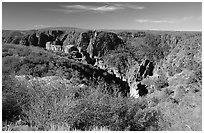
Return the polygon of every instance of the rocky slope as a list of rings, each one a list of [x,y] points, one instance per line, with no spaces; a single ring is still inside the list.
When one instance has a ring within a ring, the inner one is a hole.
[[[9,88],[6,84],[4,78],[12,73],[19,82],[27,82],[29,87],[33,83],[45,86],[45,88],[53,87],[58,88],[62,83],[75,88],[81,88],[89,86],[91,89],[96,88],[90,85],[97,83],[102,86],[97,87],[102,90],[105,88],[113,95],[115,87],[125,96],[121,103],[126,98],[130,98],[134,97],[133,107],[129,107],[130,101],[126,101],[128,106],[127,110],[122,106],[116,122],[130,124],[130,128],[134,128],[134,121],[126,121],[126,119],[140,119],[141,116],[133,117],[128,112],[141,100],[145,100],[146,107],[140,106],[142,111],[150,111],[147,109],[156,109],[159,113],[161,118],[159,128],[160,126],[166,130],[201,130],[202,100],[202,49],[201,51],[202,38],[200,32],[182,32],[152,31],[105,31],[70,29],[48,29],[28,31],[3,31],[3,42],[12,44],[3,44],[3,53],[2,51],[3,61],[2,65],[3,71],[4,91]],[[48,45],[54,48],[60,48],[52,52],[52,48],[47,50]],[[72,93],[78,97],[79,93]],[[151,111],[148,115],[154,116]],[[73,81],[79,84],[70,83]],[[146,118],[144,114],[145,120],[153,117]],[[98,99],[98,95],[93,97]],[[143,127],[148,126],[148,122]],[[126,118],[122,116],[129,116]],[[139,114],[134,112],[133,114]]]
[[[163,64],[170,75],[171,75],[177,71],[182,71],[180,66],[185,64],[176,65],[172,64],[171,58],[169,54],[180,49],[181,45],[191,38],[198,38],[201,34],[198,32],[168,32],[140,31],[116,31],[112,32],[106,31],[97,31],[85,30],[69,28],[65,29],[54,28],[52,29],[45,29],[33,31],[3,31],[3,43],[11,43],[20,44],[28,46],[36,46],[46,48],[46,42],[51,42],[49,43],[55,45],[63,47],[55,50],[61,50],[58,52],[63,52],[67,51],[73,58],[79,61],[93,65],[102,69],[106,71],[110,74],[113,74],[117,77],[123,81],[128,83],[131,89],[131,95],[138,95],[140,91],[135,91],[142,80],[149,76],[153,76],[153,70],[154,72],[154,76],[156,75],[157,71],[156,67],[161,60],[167,59],[167,61]],[[183,55],[183,57],[180,61],[186,62],[191,58],[183,59],[187,56],[183,53],[187,50],[182,51],[178,53]],[[198,65],[201,61],[197,62],[192,58],[191,64]],[[200,57],[196,56],[196,60],[200,60]],[[148,90],[142,89],[145,93],[146,94]],[[68,50],[63,49],[68,47]],[[199,49],[198,47],[194,52]],[[140,88],[146,88],[145,86]]]
[[[46,44],[47,42],[51,42],[55,45],[60,45],[64,47],[64,46],[69,45],[73,45],[80,48],[88,53],[92,56],[102,56],[110,50],[115,50],[118,46],[123,44],[122,40],[115,34],[110,32],[100,31],[90,31],[66,30],[38,30],[34,31],[3,31],[3,35],[2,37],[3,43],[9,43],[20,44],[28,46],[38,46],[44,48],[46,48]]]

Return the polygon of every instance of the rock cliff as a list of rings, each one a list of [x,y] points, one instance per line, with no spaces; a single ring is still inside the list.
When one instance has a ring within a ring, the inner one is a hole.
[[[115,32],[91,30],[66,30],[48,29],[46,30],[41,30],[24,32],[20,31],[3,31],[3,42],[8,43],[12,43],[26,45],[36,46],[46,48],[50,50],[64,52],[69,54],[78,61],[85,62],[89,64],[94,65],[115,76],[123,81],[128,83],[132,91],[138,94],[131,94],[134,95],[138,95],[140,96],[145,95],[149,92],[144,88],[148,88],[148,86],[145,86],[142,81],[150,77],[158,77],[159,66],[161,66],[163,71],[167,71],[167,77],[171,77],[180,72],[182,72],[183,68],[188,68],[189,70],[193,70],[198,73],[201,73],[194,68],[200,67],[201,58],[201,52],[196,52],[201,47],[198,41],[200,34],[199,32],[192,33],[190,32],[186,33],[180,32],[152,32],[148,31],[124,32]],[[192,38],[194,39],[193,43],[199,44],[187,47],[183,47],[184,43],[188,43]],[[191,53],[196,53],[195,55]],[[164,82],[164,87],[166,84]],[[49,45],[49,48],[46,46]]]

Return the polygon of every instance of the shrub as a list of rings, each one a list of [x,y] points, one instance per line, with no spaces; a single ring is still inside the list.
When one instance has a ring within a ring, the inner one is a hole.
[[[34,127],[39,130],[49,130],[53,128],[51,125],[59,125],[65,123],[69,124],[70,130],[91,130],[95,127],[105,127],[111,130],[155,130],[159,129],[157,122],[159,113],[154,109],[147,109],[147,102],[144,100],[138,100],[121,96],[117,91],[117,86],[115,86],[115,93],[111,95],[107,90],[106,92],[108,86],[103,83],[97,83],[100,85],[92,84],[91,86],[83,88],[75,87],[71,84],[67,84],[59,80],[54,81],[48,86],[40,81],[36,80],[37,81],[32,81],[32,85],[28,85],[26,82],[16,83],[15,84],[12,89],[16,101],[12,102],[11,98],[9,103],[18,105],[20,111],[15,115],[23,115],[26,122],[30,124],[31,127]],[[8,95],[2,94],[8,99],[9,99]],[[3,106],[4,108],[7,106]]]
[[[160,90],[163,88],[167,87],[168,85],[169,87],[168,80],[161,77],[162,78],[158,78],[155,82],[156,83],[154,83],[157,89]]]
[[[19,64],[20,60],[19,57],[11,56],[6,56],[8,57],[4,57],[2,60],[2,72],[5,73],[9,74],[14,72],[18,70],[19,70],[20,66],[20,62]]]
[[[2,101],[2,120],[4,121],[8,120],[6,121],[13,121],[18,119],[18,115],[20,115],[21,109],[17,102],[17,100],[15,96],[15,94],[11,93],[3,93],[2,96],[3,94]]]

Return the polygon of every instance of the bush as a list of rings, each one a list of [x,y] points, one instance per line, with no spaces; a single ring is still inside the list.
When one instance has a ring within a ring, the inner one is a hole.
[[[13,75],[9,75],[11,76],[3,76],[2,89],[2,111],[3,121],[14,121],[19,119],[19,117],[17,116],[21,115],[22,111],[22,104],[24,104],[27,100],[28,99],[24,97],[27,95],[27,91],[25,86],[18,83],[13,77]]]
[[[17,100],[15,96],[15,94],[11,93],[3,93],[2,102],[2,120],[5,121],[14,121],[18,119],[18,115],[20,115],[21,109],[17,102]]]
[[[97,83],[100,85],[93,84],[88,87],[73,87],[73,84],[68,84],[62,80],[57,79],[50,82],[50,85],[46,84],[39,80],[32,81],[32,85],[28,85],[27,81],[19,83],[13,81],[13,88],[10,89],[10,91],[3,94],[7,101],[4,100],[3,108],[4,112],[9,109],[14,111],[18,108],[19,112],[15,113],[15,117],[13,116],[7,115],[8,117],[13,118],[17,117],[19,115],[24,116],[24,119],[30,126],[40,130],[48,130],[52,129],[51,125],[58,125],[66,123],[69,125],[70,130],[91,130],[97,127],[105,127],[111,130],[158,130],[159,128],[157,122],[159,115],[158,111],[154,109],[147,109],[147,104],[146,100],[138,100],[121,96],[120,93],[116,92],[114,94],[110,95],[108,91],[103,90],[109,90],[105,87],[110,87],[101,83]],[[12,92],[12,96],[15,96],[15,99],[11,97],[10,92]],[[116,85],[114,91],[118,91],[117,86]],[[12,108],[10,107],[19,107],[17,108]],[[14,104],[19,106],[13,106]],[[5,104],[6,102],[9,106]],[[73,80],[76,81],[77,79]]]

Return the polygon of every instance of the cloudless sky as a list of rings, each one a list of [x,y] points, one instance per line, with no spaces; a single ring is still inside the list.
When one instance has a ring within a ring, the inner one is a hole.
[[[166,2],[162,3],[156,2],[149,2],[141,3],[143,2],[123,3],[111,3],[105,2],[95,3],[85,2],[87,3],[79,2],[56,3],[52,2],[35,2],[37,3],[29,2],[25,3],[21,2],[20,3],[2,2],[2,29],[19,30],[25,30],[42,28],[49,27],[73,27],[89,29],[112,29],[153,30],[159,30],[198,31],[202,30],[202,2],[176,2],[172,3]]]

